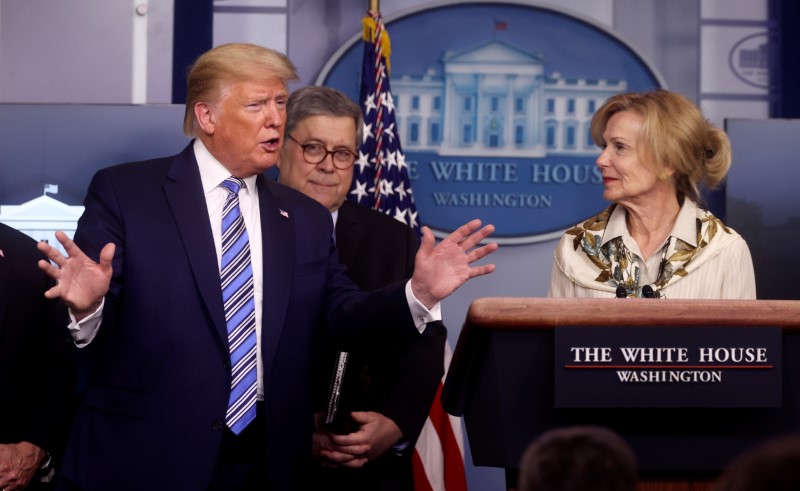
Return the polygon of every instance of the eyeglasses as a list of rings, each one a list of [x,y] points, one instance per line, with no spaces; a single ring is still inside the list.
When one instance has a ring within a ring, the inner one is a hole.
[[[345,170],[352,167],[357,157],[354,153],[346,149],[336,149],[332,151],[328,150],[322,145],[318,143],[314,143],[302,144],[290,135],[287,134],[287,138],[294,142],[302,148],[304,158],[307,163],[316,165],[324,161],[330,153],[334,167],[340,170]]]

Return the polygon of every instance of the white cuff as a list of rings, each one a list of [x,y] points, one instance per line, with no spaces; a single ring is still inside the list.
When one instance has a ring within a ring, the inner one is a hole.
[[[411,288],[410,279],[406,284],[405,290],[406,296],[410,311],[416,327],[419,332],[423,333],[427,324],[427,323],[441,320],[441,305],[438,301],[430,310],[415,297]]]
[[[79,321],[77,321],[71,309],[68,309],[70,321],[68,328],[76,346],[80,348],[87,346],[94,338],[96,334],[103,317],[102,313],[105,301],[105,298],[103,298],[99,307],[93,313]]]

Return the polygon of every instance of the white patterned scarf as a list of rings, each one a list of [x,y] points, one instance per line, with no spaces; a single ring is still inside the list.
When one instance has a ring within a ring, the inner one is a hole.
[[[642,296],[638,265],[633,255],[623,243],[622,237],[615,237],[607,242],[603,239],[609,219],[618,204],[614,204],[599,214],[566,231],[564,237],[573,236],[573,240],[561,240],[555,252],[555,259],[558,266],[571,281],[584,288],[614,292],[621,286],[625,288],[627,296],[634,297]],[[696,244],[691,244],[674,236],[670,238],[658,278],[652,286],[656,289],[660,289],[677,282],[717,256],[717,255],[740,236],[712,214],[686,198],[682,207],[694,207],[697,235]]]

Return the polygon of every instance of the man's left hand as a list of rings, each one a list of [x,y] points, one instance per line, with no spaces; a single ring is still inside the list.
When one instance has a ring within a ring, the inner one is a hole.
[[[494,264],[471,266],[472,263],[496,251],[498,246],[495,242],[475,248],[480,242],[494,232],[495,228],[492,224],[481,227],[481,220],[475,219],[460,227],[434,246],[435,239],[429,228],[423,226],[423,236],[420,247],[415,259],[415,266],[411,282],[411,288],[415,297],[429,309],[452,293],[471,278],[491,273],[496,269]]]

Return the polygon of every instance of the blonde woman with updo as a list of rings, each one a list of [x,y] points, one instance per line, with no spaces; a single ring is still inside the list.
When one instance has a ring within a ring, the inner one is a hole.
[[[730,143],[726,134],[706,120],[694,104],[679,94],[664,89],[649,92],[620,94],[609,98],[593,117],[591,125],[592,138],[603,149],[596,162],[602,174],[605,199],[613,203],[606,210],[566,231],[556,249],[548,295],[554,297],[645,297],[715,299],[752,299],[756,297],[754,271],[748,246],[742,237],[699,204],[699,183],[712,190],[725,178],[732,161]]]

